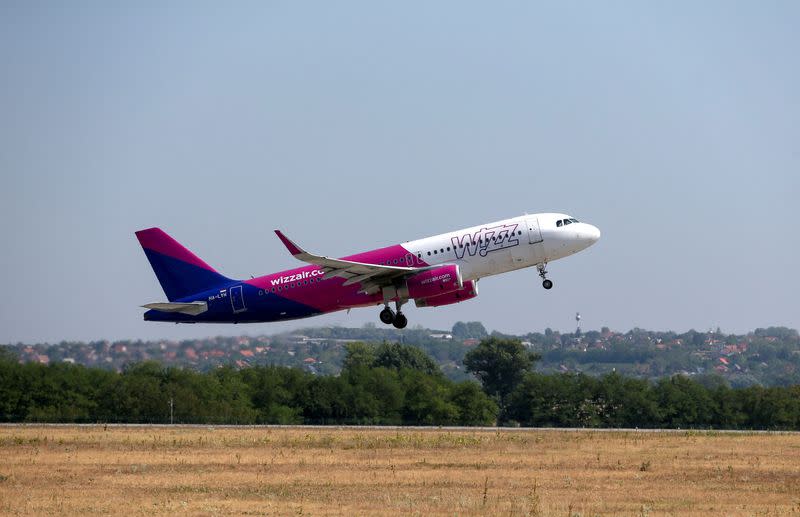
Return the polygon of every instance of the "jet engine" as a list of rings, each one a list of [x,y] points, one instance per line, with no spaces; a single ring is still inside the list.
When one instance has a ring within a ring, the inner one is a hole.
[[[398,290],[398,294],[407,299],[426,298],[438,296],[453,292],[462,288],[463,284],[460,270],[458,265],[451,264],[427,270],[409,277],[405,280],[405,285]]]
[[[463,288],[445,294],[424,298],[415,299],[415,303],[417,307],[435,307],[453,304],[457,303],[477,297],[478,291],[477,281],[470,280],[463,283]]]

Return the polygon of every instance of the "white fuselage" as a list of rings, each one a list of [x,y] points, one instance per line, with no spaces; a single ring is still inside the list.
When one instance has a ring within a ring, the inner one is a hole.
[[[413,254],[415,264],[458,264],[465,280],[473,280],[522,268],[540,265],[571,255],[588,247],[600,238],[600,230],[591,224],[579,222],[564,213],[540,213],[521,216],[412,241],[402,243],[403,247]]]

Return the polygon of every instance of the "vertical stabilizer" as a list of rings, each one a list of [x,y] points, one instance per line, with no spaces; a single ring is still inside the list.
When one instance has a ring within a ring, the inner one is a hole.
[[[194,294],[230,284],[232,280],[220,274],[206,263],[159,228],[150,228],[135,233],[169,301],[173,301],[189,297]]]

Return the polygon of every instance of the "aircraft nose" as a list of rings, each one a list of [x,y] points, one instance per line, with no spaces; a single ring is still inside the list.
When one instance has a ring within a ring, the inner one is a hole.
[[[589,231],[587,232],[587,236],[589,240],[593,243],[598,241],[599,240],[601,236],[601,232],[600,231],[596,226],[592,225],[588,225],[589,227]]]
[[[584,224],[584,228],[581,229],[580,234],[580,238],[585,242],[587,247],[593,244],[598,241],[601,235],[600,230],[596,226],[589,224]]]

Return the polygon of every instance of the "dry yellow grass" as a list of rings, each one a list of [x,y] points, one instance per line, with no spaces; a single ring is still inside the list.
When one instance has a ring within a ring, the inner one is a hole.
[[[175,427],[0,427],[0,514],[108,514],[145,515],[183,513],[194,515],[239,514],[310,514],[363,515],[402,514],[493,515],[800,515],[800,434],[655,433],[613,432],[396,430]]]

